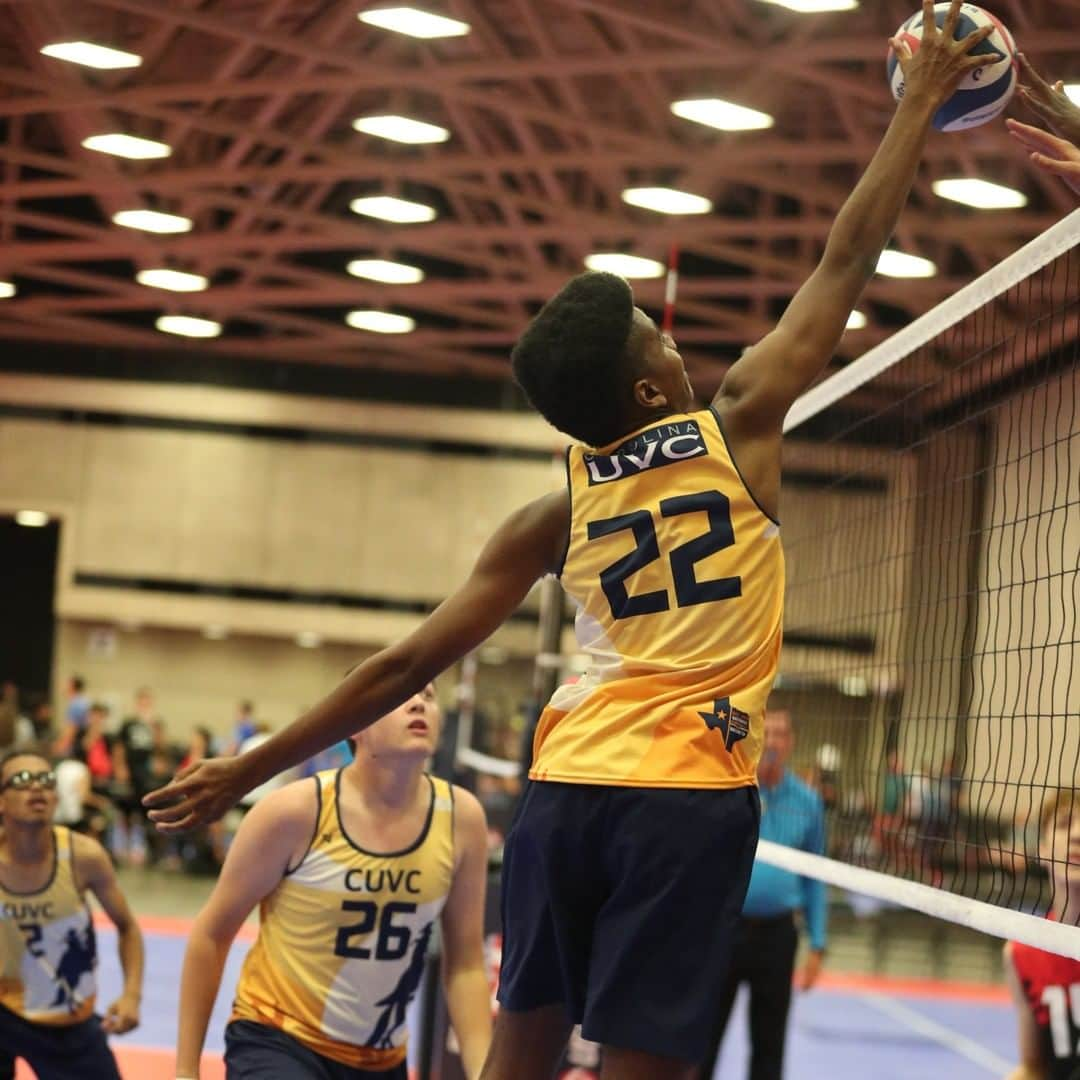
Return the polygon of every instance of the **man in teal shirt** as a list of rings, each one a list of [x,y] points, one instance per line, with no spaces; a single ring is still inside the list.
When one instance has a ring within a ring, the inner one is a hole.
[[[795,914],[800,911],[810,940],[810,952],[798,985],[808,991],[818,979],[825,949],[827,914],[825,884],[756,860],[736,935],[728,983],[719,1001],[712,1050],[701,1071],[702,1080],[711,1080],[738,985],[749,984],[751,1057],[748,1080],[781,1080],[787,1023],[798,938]],[[824,806],[820,795],[786,768],[794,743],[791,716],[785,711],[769,711],[764,718],[764,750],[757,770],[761,803],[761,839],[823,855],[825,844]]]

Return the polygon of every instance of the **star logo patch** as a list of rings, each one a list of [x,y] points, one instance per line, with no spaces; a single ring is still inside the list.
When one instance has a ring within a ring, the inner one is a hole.
[[[714,700],[713,712],[698,712],[709,730],[720,730],[724,740],[725,749],[730,753],[735,743],[745,738],[749,732],[750,722],[749,714],[731,705],[729,697]]]

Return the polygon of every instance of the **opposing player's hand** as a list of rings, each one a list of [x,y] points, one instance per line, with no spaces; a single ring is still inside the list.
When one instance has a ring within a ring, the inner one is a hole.
[[[905,86],[904,99],[929,99],[936,107],[950,97],[963,77],[970,71],[999,62],[1004,57],[998,52],[970,56],[970,50],[994,32],[992,24],[979,28],[958,41],[953,37],[963,0],[953,0],[941,29],[936,26],[933,0],[923,0],[922,40],[915,54],[901,37],[890,38],[890,44],[904,75]]]
[[[109,1006],[102,1020],[102,1028],[107,1034],[122,1035],[138,1027],[140,1020],[140,1004],[137,998],[124,995]]]
[[[1061,177],[1076,193],[1080,195],[1080,148],[1064,139],[1038,128],[1010,119],[1005,122],[1011,135],[1029,151],[1030,158],[1038,167]]]
[[[239,800],[253,785],[245,781],[242,757],[203,759],[178,773],[170,783],[146,795],[142,803],[150,809],[148,816],[160,832],[167,835],[183,833],[217,820]]]
[[[808,953],[805,964],[798,978],[798,985],[800,990],[805,991],[811,990],[817,982],[821,972],[824,955],[822,951],[814,949]]]
[[[1052,85],[1048,83],[1021,53],[1019,59],[1025,82],[1019,89],[1021,100],[1060,136],[1080,146],[1080,108],[1071,101],[1064,91],[1064,83],[1060,80]]]

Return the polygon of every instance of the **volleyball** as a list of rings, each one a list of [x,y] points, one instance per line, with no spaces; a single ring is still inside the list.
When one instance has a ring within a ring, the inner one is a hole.
[[[970,50],[973,55],[997,52],[1003,56],[1000,62],[972,70],[965,75],[954,94],[935,114],[932,125],[939,130],[949,132],[968,130],[981,125],[995,118],[1006,108],[1016,88],[1018,68],[1014,38],[1002,22],[987,11],[971,3],[963,3],[953,37],[958,40],[987,25],[994,26],[994,32]],[[906,41],[914,54],[921,43],[923,16],[921,10],[902,24],[895,36]],[[903,72],[894,52],[890,49],[887,68],[889,82],[894,98],[899,101],[904,95],[905,81]],[[937,26],[943,27],[950,3],[936,3],[934,9]]]

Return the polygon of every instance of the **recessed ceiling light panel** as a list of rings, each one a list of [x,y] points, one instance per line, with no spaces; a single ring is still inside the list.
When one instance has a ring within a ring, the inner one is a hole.
[[[893,250],[885,250],[880,255],[876,269],[877,273],[890,277],[899,278],[927,278],[935,276],[937,272],[937,267],[933,262],[922,257]]]
[[[622,193],[622,200],[630,205],[663,213],[676,215],[705,214],[712,210],[713,205],[710,200],[701,196],[675,189],[663,187],[637,187],[625,189]]]
[[[176,234],[188,232],[193,226],[193,220],[183,216],[146,209],[121,210],[113,214],[112,221],[117,225],[158,234]]]
[[[585,264],[589,269],[617,274],[629,279],[634,278],[642,279],[657,278],[665,274],[665,267],[661,262],[643,257],[618,253],[595,253],[586,257]]]
[[[214,338],[220,335],[222,331],[222,324],[213,320],[197,317],[181,315],[162,315],[155,321],[156,328],[160,331],[181,336],[193,338]]]
[[[379,310],[353,310],[346,315],[346,323],[353,328],[383,334],[402,334],[412,332],[416,327],[416,321],[410,317]]]
[[[1017,209],[1027,205],[1027,198],[1022,191],[976,178],[948,178],[934,181],[932,187],[934,192],[943,198],[979,209]]]
[[[40,50],[43,55],[88,67],[103,70],[112,70],[134,68],[141,65],[143,59],[136,54],[86,41],[53,42]]]
[[[355,213],[395,223],[412,224],[433,221],[438,214],[432,206],[390,196],[371,196],[354,199],[350,204],[350,209]]]
[[[139,271],[136,275],[136,281],[145,286],[179,292],[197,292],[205,290],[209,284],[208,279],[202,275],[166,268],[152,268]]]
[[[388,260],[376,259],[357,259],[348,263],[347,272],[352,276],[389,284],[416,284],[424,281],[425,273],[421,268]]]
[[[432,144],[446,142],[450,137],[450,131],[438,125],[399,115],[380,115],[356,118],[353,122],[353,128],[360,132],[389,140],[412,145]]]
[[[122,133],[104,133],[90,136],[83,140],[81,145],[85,148],[133,160],[149,160],[167,158],[172,152],[171,146],[158,141]]]
[[[400,6],[367,10],[359,13],[358,18],[366,24],[421,39],[431,39],[464,36],[472,30],[468,23],[408,6]]]
[[[674,102],[670,107],[672,112],[679,117],[721,130],[728,131],[758,130],[773,127],[774,118],[768,114],[718,98],[704,98],[702,99],[685,99]]]

